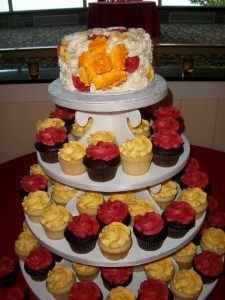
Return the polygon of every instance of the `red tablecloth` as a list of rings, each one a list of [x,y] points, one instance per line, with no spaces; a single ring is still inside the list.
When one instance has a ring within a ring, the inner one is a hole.
[[[88,12],[88,28],[93,28],[98,27],[103,28],[115,26],[123,26],[129,28],[144,28],[152,37],[160,35],[160,27],[159,14],[155,2],[141,2],[121,3],[100,2],[96,3],[89,3]]]
[[[14,252],[14,243],[22,229],[22,224],[24,219],[24,215],[21,204],[21,198],[17,193],[21,178],[29,173],[29,169],[32,164],[37,162],[36,157],[36,153],[32,153],[7,162],[0,165],[0,172],[1,176],[0,185],[1,194],[0,205],[0,256],[7,255],[18,261],[18,257]],[[210,194],[218,200],[221,210],[225,211],[224,190],[225,166],[225,153],[205,148],[195,146],[191,146],[191,155],[197,159],[200,165],[202,171],[204,171],[209,175],[211,190]],[[207,300],[217,300],[221,299],[225,284],[225,275],[219,281],[212,293],[208,296]],[[18,285],[26,290],[29,294],[31,300],[37,300],[26,283],[21,272],[20,273],[19,278],[15,285]]]

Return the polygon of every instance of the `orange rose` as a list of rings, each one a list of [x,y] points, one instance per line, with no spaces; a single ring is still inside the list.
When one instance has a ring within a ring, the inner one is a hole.
[[[120,85],[121,84],[125,81],[126,81],[127,76],[125,71],[120,71],[113,69],[111,71],[100,75],[97,75],[93,80],[94,85],[97,90],[102,89],[104,90],[105,89]]]
[[[108,72],[112,69],[112,62],[109,55],[106,53],[99,52],[94,55],[93,58],[92,62],[94,70],[97,73],[95,74],[100,74]]]
[[[125,63],[126,59],[128,56],[128,52],[124,45],[120,44],[116,45],[118,46],[113,47],[110,56],[111,54],[111,59],[113,64],[113,68],[117,70],[125,70]]]
[[[95,53],[100,52],[105,52],[106,50],[106,46],[107,40],[105,36],[98,36],[96,39],[92,40],[90,40],[89,45],[89,52]]]

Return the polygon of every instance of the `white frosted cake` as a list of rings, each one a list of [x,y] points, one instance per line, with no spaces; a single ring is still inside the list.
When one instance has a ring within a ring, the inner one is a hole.
[[[58,58],[60,70],[60,80],[62,85],[66,90],[90,93],[117,93],[140,90],[148,86],[152,81],[154,77],[154,71],[152,65],[152,54],[153,48],[150,36],[144,29],[139,28],[110,27],[112,28],[96,28],[81,32],[77,32],[73,34],[67,35],[63,38],[58,48]]]

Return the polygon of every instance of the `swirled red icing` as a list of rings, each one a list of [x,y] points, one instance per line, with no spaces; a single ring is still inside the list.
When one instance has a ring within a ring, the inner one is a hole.
[[[167,284],[160,280],[151,279],[141,282],[138,292],[138,295],[140,300],[147,300],[151,299],[152,300],[159,300],[157,299],[164,300],[168,300],[169,298],[169,292]]]
[[[29,174],[31,175],[24,176],[21,181],[21,187],[27,192],[34,192],[40,190],[44,190],[47,186],[47,181],[45,177],[43,175],[39,174]]]
[[[180,135],[180,134],[173,130],[161,130],[157,132],[152,136],[152,141],[154,145],[164,149],[176,149],[180,147],[182,145],[183,141]]]
[[[154,212],[148,212],[144,215],[139,215],[135,216],[134,221],[134,225],[136,229],[146,235],[151,235],[159,233],[163,228],[164,226],[164,221],[162,217],[158,214]]]
[[[207,220],[210,226],[214,227],[225,228],[225,212],[222,211],[218,209],[218,210],[213,211],[208,213],[207,216]]]
[[[15,263],[10,257],[4,256],[2,258],[1,256],[0,263],[0,277],[3,277],[7,275],[14,270],[15,264]]]
[[[160,107],[154,110],[153,113],[156,118],[168,116],[174,118],[174,119],[178,119],[181,115],[180,110],[177,108],[170,106],[166,106],[164,107]]]
[[[197,187],[201,188],[205,188],[208,185],[209,181],[208,175],[204,172],[199,170],[195,170],[195,171],[184,173],[184,174],[180,179],[182,183],[191,188]]]
[[[114,221],[119,222],[123,221],[126,216],[127,216],[128,212],[128,205],[118,200],[113,201],[107,200],[109,201],[105,202],[99,206],[97,213],[97,217],[105,224],[109,224]]]
[[[86,215],[87,214],[83,214],[81,215],[75,216],[73,217],[71,222],[69,222],[68,226],[68,230],[72,231],[74,235],[79,237],[84,238],[88,236],[99,234],[100,226],[98,222],[94,216]]]
[[[131,267],[105,267],[101,268],[101,273],[103,277],[104,278],[111,283],[118,284],[122,284],[128,280],[132,275],[133,272]]]
[[[208,206],[208,212],[211,212],[217,210],[219,207],[219,202],[213,197],[209,195],[207,198]]]
[[[171,117],[160,117],[153,121],[152,128],[154,131],[155,132],[165,129],[166,130],[173,130],[178,131],[180,129],[180,125],[178,121],[175,119]]]
[[[54,259],[52,253],[46,248],[41,246],[35,248],[30,252],[25,261],[28,267],[34,270],[40,270],[48,268],[51,264],[53,260]]]
[[[208,251],[204,251],[196,256],[195,255],[194,262],[195,268],[200,271],[200,272],[206,276],[212,277],[216,276],[222,272],[224,267],[224,264],[222,259],[219,254],[206,250]]]
[[[187,173],[199,170],[200,168],[200,166],[197,160],[198,159],[196,159],[192,157],[191,157],[186,167],[185,168],[185,173]]]
[[[55,144],[64,142],[66,140],[67,136],[65,129],[61,127],[51,126],[50,126],[43,131],[37,134],[36,137],[36,141],[49,146],[54,146]]]
[[[11,300],[24,300],[25,296],[24,291],[19,287],[12,287],[10,288],[4,288],[0,289],[0,299]]]
[[[72,120],[75,114],[75,111],[73,110],[61,107],[56,107],[55,110],[50,113],[50,114],[52,117],[61,119],[66,120]]]
[[[193,221],[194,218],[195,220],[195,211],[191,206],[191,205],[184,201],[173,201],[171,204],[164,209],[164,215],[169,222],[174,222],[172,221],[178,222],[182,224],[188,224]]]
[[[95,145],[91,145],[86,148],[86,154],[87,158],[91,158],[95,160],[103,160],[107,161],[111,160],[116,157],[119,156],[119,149],[117,145],[115,143],[111,142],[106,142],[100,141]]]
[[[90,299],[94,300],[98,300],[100,299],[101,291],[99,287],[95,282],[91,281],[80,281],[82,282],[78,282],[74,283],[68,296],[68,300],[90,300]]]

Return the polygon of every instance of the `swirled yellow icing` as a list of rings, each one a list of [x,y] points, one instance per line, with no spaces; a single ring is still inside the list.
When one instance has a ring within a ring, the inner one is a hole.
[[[194,255],[196,253],[197,249],[195,244],[191,242],[190,243],[186,245],[186,246],[182,248],[174,254],[174,256],[179,257],[187,256],[192,255]]]
[[[60,183],[56,182],[55,182],[52,188],[52,194],[53,198],[55,196],[59,198],[63,201],[61,202],[65,202],[65,203],[73,197],[74,197],[77,192],[77,190],[69,187]]]
[[[198,187],[194,188],[189,188],[185,189],[182,191],[181,200],[182,200],[188,203],[197,211],[198,211],[198,207],[200,207],[204,206],[205,209],[207,206],[207,193],[205,192],[200,188],[196,188]]]
[[[116,140],[114,133],[110,131],[98,131],[92,134],[87,138],[88,144],[91,144],[96,145],[98,141],[110,142],[114,142],[115,144]]]
[[[146,273],[149,274],[150,277],[156,279],[160,279],[164,281],[168,280],[169,277],[174,273],[174,269],[172,261],[168,258],[166,258],[152,263],[146,264],[144,267]]]
[[[46,208],[50,205],[51,201],[46,191],[37,191],[35,192],[31,192],[26,196],[23,199],[22,205],[25,212],[30,212],[41,209],[45,209]]]
[[[119,147],[121,153],[126,156],[131,157],[135,157],[133,158],[139,157],[143,157],[152,152],[152,144],[149,138],[146,137],[141,135],[142,136],[138,136],[131,140],[128,140],[122,143]]]
[[[74,281],[74,276],[72,270],[67,267],[63,265],[58,265],[48,272],[48,275],[46,281],[47,287],[51,289],[51,290],[63,288],[69,284],[72,284]]]
[[[150,123],[147,120],[143,119],[142,118],[140,125],[136,126],[138,127],[133,127],[128,119],[128,126],[132,133],[136,134],[140,134],[144,132],[149,131],[150,127]]]
[[[175,287],[178,291],[187,295],[192,295],[193,293],[197,293],[201,291],[203,284],[201,277],[195,271],[191,270],[182,269],[176,273],[172,280]]]
[[[81,137],[83,135],[92,127],[93,123],[93,119],[91,118],[89,118],[87,124],[84,126],[80,126],[76,121],[72,126],[72,128],[71,133],[75,136]]]
[[[68,210],[64,207],[60,205],[56,205],[52,204],[52,205],[45,209],[41,217],[41,224],[49,228],[60,226],[68,223],[68,222],[70,218],[70,214]]]
[[[108,199],[112,201],[117,200],[119,200],[124,203],[128,204],[132,203],[135,198],[135,193],[131,192],[123,192],[121,193],[113,193],[109,195]]]
[[[136,299],[134,294],[127,288],[122,286],[118,286],[118,287],[111,289],[110,293],[109,294],[106,299],[107,300],[134,300]]]
[[[79,271],[83,273],[89,273],[98,272],[100,268],[96,266],[87,265],[78,263],[77,262],[73,262],[72,265],[72,266],[74,270],[79,272]]]
[[[65,122],[61,119],[57,118],[44,118],[46,119],[39,120],[36,125],[36,129],[38,133],[39,132],[44,130],[49,127],[54,126],[59,127],[63,127],[65,126]]]
[[[157,193],[150,192],[151,196],[156,200],[165,200],[170,198],[174,198],[176,196],[177,192],[177,187],[175,183],[171,180],[169,180],[165,182],[161,185],[161,190]]]
[[[82,208],[93,208],[97,207],[101,204],[103,203],[103,197],[101,193],[95,192],[85,192],[85,193],[78,196],[77,199],[77,205]]]
[[[81,159],[85,154],[85,145],[78,141],[69,141],[68,143],[64,143],[63,147],[59,150],[58,155],[61,159],[68,161],[75,161]]]
[[[153,203],[148,200],[147,200],[136,199],[132,201],[134,202],[129,203],[128,206],[129,213],[134,217],[138,215],[143,215],[147,212],[154,212],[155,210]]]
[[[30,174],[39,174],[43,176],[48,180],[49,178],[45,172],[43,170],[39,164],[33,164],[30,168]]]
[[[222,229],[211,227],[209,227],[209,228],[205,230],[202,236],[201,242],[208,248],[220,254],[225,252],[225,233]]]
[[[103,245],[109,248],[116,248],[124,246],[130,239],[131,237],[131,233],[129,227],[119,222],[113,222],[103,228],[99,235],[99,239]]]
[[[20,251],[26,252],[30,252],[33,248],[37,247],[39,243],[38,242],[36,238],[34,237],[30,231],[22,231],[18,237],[18,238],[15,242],[15,248]]]

